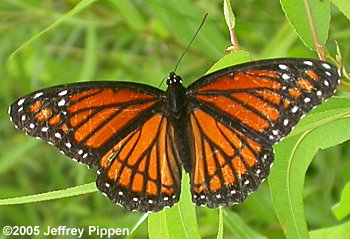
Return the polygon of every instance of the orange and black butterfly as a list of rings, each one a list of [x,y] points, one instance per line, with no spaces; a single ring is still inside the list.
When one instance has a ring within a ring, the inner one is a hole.
[[[168,88],[165,92],[153,87],[141,84],[122,82],[94,82],[63,85],[41,90],[28,95],[12,104],[9,110],[11,119],[17,128],[29,135],[43,140],[56,147],[74,160],[98,169],[97,188],[114,203],[122,205],[126,210],[149,211],[158,211],[171,206],[179,200],[182,166],[190,176],[192,199],[195,204],[212,208],[243,202],[248,194],[256,190],[261,183],[268,175],[274,158],[272,146],[286,136],[302,117],[313,108],[334,93],[340,77],[335,67],[323,61],[307,59],[291,59],[287,58],[252,62],[226,68],[204,76],[186,88],[182,84],[181,77],[172,72],[167,79]]]

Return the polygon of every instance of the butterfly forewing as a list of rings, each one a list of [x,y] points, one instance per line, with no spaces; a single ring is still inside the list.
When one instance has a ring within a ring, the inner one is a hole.
[[[329,98],[334,92],[339,82],[339,75],[336,68],[328,63],[322,61],[306,59],[277,59],[252,62],[224,69],[213,73],[203,77],[189,87],[189,93],[192,101],[196,101],[211,114],[220,114],[222,119],[240,126],[244,130],[253,137],[271,143],[276,143],[289,133],[292,128],[300,119],[305,114],[325,99]]]
[[[47,89],[30,94],[12,104],[9,110],[11,119],[17,128],[29,135],[44,140],[60,149],[66,155],[80,162],[93,166],[98,165],[101,157],[117,142],[126,135],[136,128],[140,127],[147,119],[151,117],[152,113],[160,104],[160,96],[164,93],[154,88],[145,86],[144,88],[136,84],[126,83],[99,82],[95,83],[82,83],[59,86]]]
[[[275,59],[248,63],[227,68],[205,76],[188,87],[189,108],[194,149],[194,166],[191,177],[192,181],[193,201],[199,205],[206,204],[210,207],[224,206],[243,201],[250,192],[256,190],[261,181],[268,175],[270,166],[273,160],[272,145],[279,141],[286,136],[302,117],[313,108],[332,95],[339,83],[339,75],[335,67],[323,61],[304,59]]]

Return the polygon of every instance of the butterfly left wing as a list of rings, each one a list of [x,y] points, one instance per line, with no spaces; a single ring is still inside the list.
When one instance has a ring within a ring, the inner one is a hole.
[[[191,173],[191,183],[194,202],[199,205],[207,204],[211,207],[223,206],[242,202],[250,192],[254,191],[268,174],[273,160],[273,154],[272,145],[279,141],[286,136],[301,118],[314,107],[333,94],[339,82],[339,75],[335,67],[326,62],[308,59],[275,59],[247,63],[223,69],[205,76],[189,86],[187,94],[190,103],[188,109],[190,120],[190,135],[192,135],[194,161]]]
[[[167,206],[171,206],[179,200],[181,173],[177,152],[174,148],[174,129],[165,116],[164,103],[164,92],[155,88],[140,84],[121,82],[89,82],[57,86],[32,93],[14,102],[9,109],[10,118],[17,128],[29,135],[43,140],[55,146],[68,156],[77,161],[98,168],[97,188],[112,201],[123,206],[126,210],[151,211],[158,211]]]
[[[155,114],[137,129],[131,132],[114,145],[102,158],[100,162],[101,169],[98,171],[97,186],[101,192],[105,194],[113,202],[123,206],[126,210],[131,211],[135,210],[143,212],[151,211],[155,212],[159,211],[165,207],[170,207],[179,200],[181,175],[181,167],[179,157],[175,147],[174,136],[174,128],[165,115],[161,114]]]

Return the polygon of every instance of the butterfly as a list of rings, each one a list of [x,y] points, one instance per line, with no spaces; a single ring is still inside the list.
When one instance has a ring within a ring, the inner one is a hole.
[[[126,82],[95,82],[68,84],[45,89],[32,93],[14,102],[9,109],[10,119],[18,129],[29,135],[45,141],[56,147],[73,160],[97,169],[97,188],[113,202],[120,205],[129,211],[156,212],[173,205],[179,200],[182,168],[190,175],[190,185],[193,201],[196,205],[214,208],[243,202],[248,195],[255,190],[268,175],[274,158],[273,145],[283,139],[306,113],[334,94],[340,77],[336,67],[324,61],[308,59],[286,58],[251,62],[225,68],[204,76],[187,87],[183,86],[181,77],[173,72],[168,76],[166,91],[142,84]]]

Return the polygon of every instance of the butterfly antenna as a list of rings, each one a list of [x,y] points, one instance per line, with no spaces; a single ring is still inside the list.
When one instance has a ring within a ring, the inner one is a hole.
[[[187,46],[178,60],[175,67],[173,72],[176,72],[177,69],[179,64],[187,51],[188,51],[189,48],[195,39],[203,25],[204,25],[204,23],[208,15],[208,13],[206,13],[203,18],[199,26],[190,42]]]
[[[177,69],[179,64],[187,51],[188,51],[189,48],[195,39],[203,25],[204,25],[204,23],[208,15],[208,13],[206,13],[203,18],[199,26],[190,42],[183,52],[179,59],[178,60],[173,71],[174,72],[176,72]],[[161,86],[167,77],[166,77],[160,82],[159,86]]]

